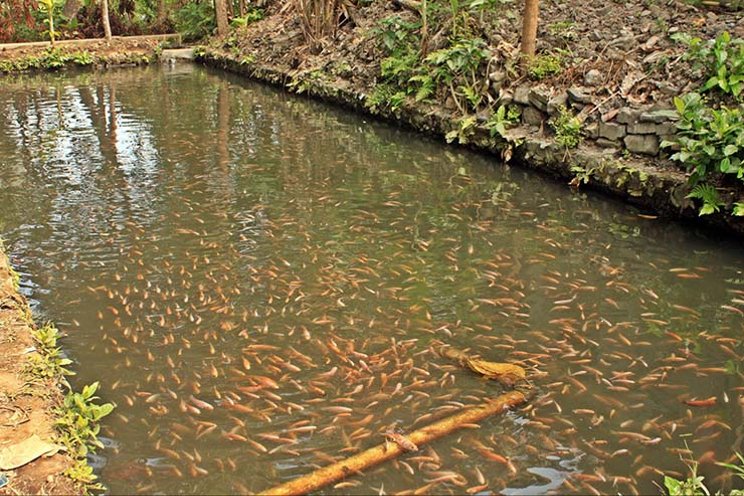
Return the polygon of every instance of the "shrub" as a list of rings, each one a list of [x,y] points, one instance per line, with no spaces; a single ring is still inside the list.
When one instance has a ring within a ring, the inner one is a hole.
[[[724,106],[718,109],[708,107],[698,93],[691,93],[681,97],[674,98],[674,103],[680,119],[677,125],[677,137],[680,148],[671,158],[683,164],[687,170],[692,172],[691,181],[693,185],[713,174],[735,175],[740,181],[744,181],[744,117],[741,107],[731,109]],[[670,147],[673,143],[664,141],[661,146]]]

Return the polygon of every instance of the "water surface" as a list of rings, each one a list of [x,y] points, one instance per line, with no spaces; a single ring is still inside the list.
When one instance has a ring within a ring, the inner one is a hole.
[[[442,341],[495,361],[515,361],[530,368],[538,395],[528,407],[455,434],[324,491],[328,493],[390,493],[419,489],[427,493],[657,493],[662,473],[685,472],[680,455],[701,461],[700,471],[714,487],[732,487],[713,462],[729,460],[744,439],[743,392],[744,255],[738,245],[642,215],[630,207],[587,194],[571,194],[565,186],[381,123],[194,66],[129,69],[100,73],[32,76],[0,81],[0,228],[39,319],[55,321],[67,336],[63,348],[77,363],[76,385],[101,380],[103,398],[119,405],[103,427],[107,448],[92,460],[112,493],[199,493],[256,492],[381,442],[387,427],[408,431],[500,393],[500,388],[429,352],[432,342]],[[692,408],[683,401],[713,397],[716,405]]]

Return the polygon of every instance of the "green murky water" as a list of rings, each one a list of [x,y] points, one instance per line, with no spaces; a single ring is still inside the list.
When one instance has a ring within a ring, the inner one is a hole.
[[[107,448],[92,460],[110,492],[214,493],[259,491],[383,441],[380,433],[392,426],[408,431],[499,393],[500,389],[429,351],[436,339],[498,361],[517,361],[531,368],[538,395],[528,408],[492,419],[328,489],[327,493],[391,493],[422,488],[426,493],[658,493],[659,471],[684,472],[680,457],[686,443],[712,487],[732,487],[714,464],[743,449],[744,255],[739,246],[640,215],[634,209],[598,197],[570,194],[567,188],[514,168],[348,113],[196,67],[180,65],[170,69],[131,69],[98,74],[36,76],[0,81],[0,228],[38,317],[55,321],[67,335],[63,348],[77,363],[76,385],[102,380],[102,397],[119,405],[103,428]],[[715,396],[713,407],[690,407],[684,401]]]

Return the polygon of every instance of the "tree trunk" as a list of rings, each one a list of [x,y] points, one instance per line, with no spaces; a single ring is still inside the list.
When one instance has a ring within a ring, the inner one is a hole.
[[[161,26],[167,17],[166,2],[165,0],[157,0],[157,24]]]
[[[217,32],[218,36],[222,37],[227,35],[228,31],[228,26],[227,11],[226,0],[214,0],[215,6],[215,11],[217,27]]]
[[[63,14],[66,18],[71,20],[76,18],[79,10],[82,6],[80,0],[67,0],[63,8]]]
[[[102,21],[104,29],[105,37],[107,41],[110,41],[112,37],[111,29],[109,19],[109,15],[108,0],[101,0],[101,11]]]
[[[246,0],[239,0],[239,13],[240,17],[242,17],[246,15]]]
[[[522,62],[524,68],[535,55],[536,49],[536,40],[539,12],[539,0],[525,0],[525,6],[523,20],[523,26],[521,40],[521,44]]]

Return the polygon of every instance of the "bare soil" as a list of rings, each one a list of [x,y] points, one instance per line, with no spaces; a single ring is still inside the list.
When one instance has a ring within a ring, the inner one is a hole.
[[[51,381],[34,380],[25,370],[27,359],[34,345],[31,333],[33,325],[26,300],[15,290],[6,256],[0,251],[0,350],[0,446],[0,450],[20,442],[35,434],[44,440],[52,441],[54,434],[54,418],[53,409],[61,402],[62,396],[59,386]],[[47,458],[42,457],[18,469],[3,473],[8,479],[8,484],[0,490],[0,494],[82,494],[82,489],[62,473],[73,465],[73,459],[61,452]]]

